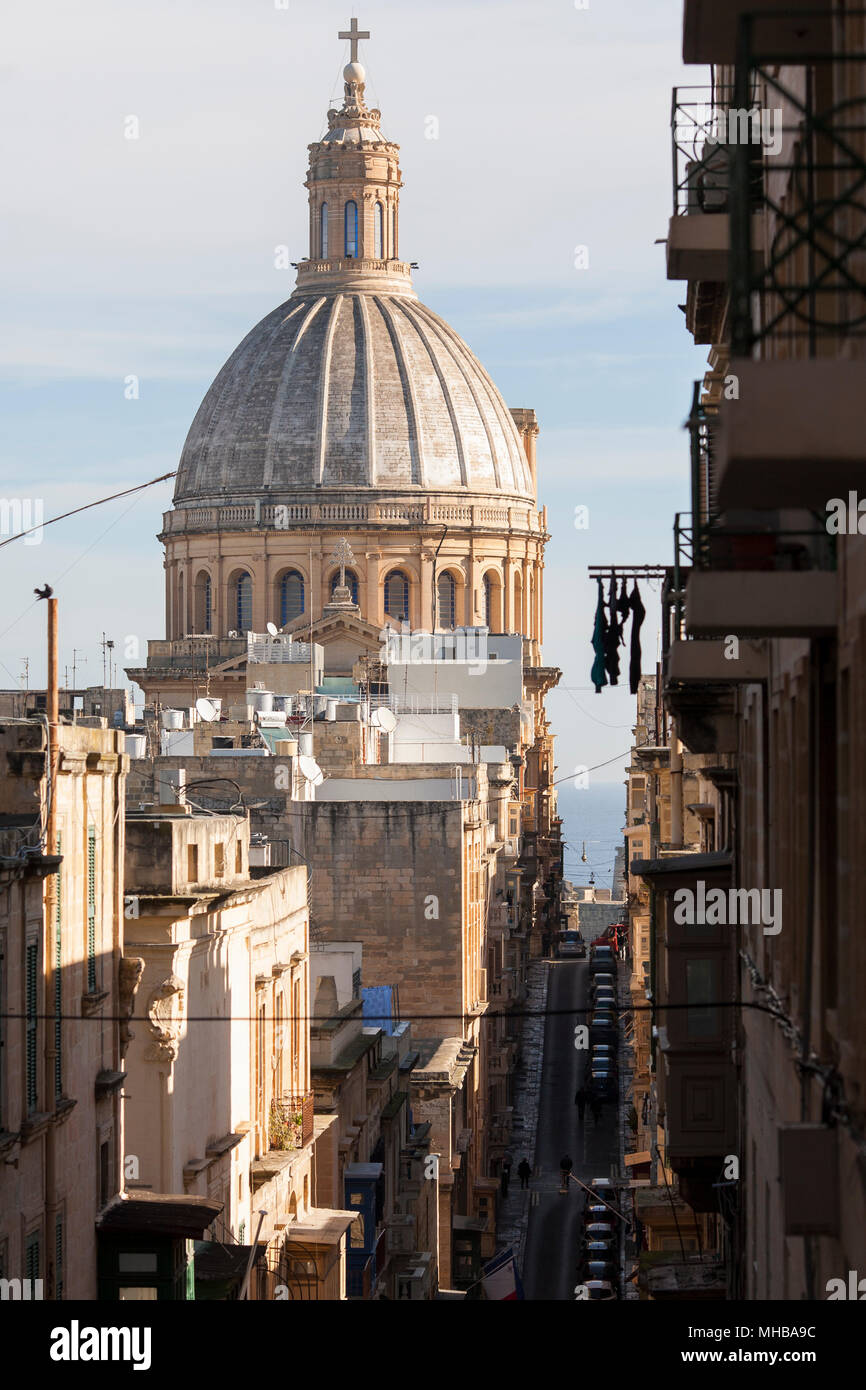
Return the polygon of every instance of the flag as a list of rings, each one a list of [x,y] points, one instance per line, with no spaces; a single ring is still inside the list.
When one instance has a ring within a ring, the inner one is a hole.
[[[510,1247],[483,1266],[482,1281],[485,1298],[492,1301],[515,1300],[523,1300],[524,1294],[513,1251]]]

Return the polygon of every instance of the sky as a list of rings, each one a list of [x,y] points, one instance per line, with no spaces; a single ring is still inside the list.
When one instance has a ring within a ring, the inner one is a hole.
[[[664,245],[670,209],[670,88],[707,82],[708,73],[680,63],[681,0],[566,0],[364,3],[363,8],[319,0],[86,0],[73,6],[49,0],[8,16],[0,81],[4,173],[0,268],[0,416],[3,497],[41,505],[45,519],[174,470],[198,404],[222,364],[253,325],[292,292],[295,273],[275,268],[275,247],[288,245],[293,261],[307,254],[306,147],[326,130],[326,110],[340,99],[351,9],[372,38],[361,45],[369,104],[381,107],[383,132],[401,145],[401,255],[420,264],[413,277],[419,297],[464,336],[511,406],[534,407],[539,418],[539,502],[548,508],[544,661],[563,670],[560,685],[548,698],[560,780],[587,766],[595,783],[621,781],[635,715],[627,682],[596,695],[589,681],[595,591],[587,564],[669,564],[674,512],[688,508],[688,442],[682,427],[707,350],[692,347],[679,306],[685,287],[665,280]],[[61,679],[103,683],[103,634],[114,640],[118,664],[140,664],[149,639],[164,636],[163,551],[156,538],[173,490],[169,481],[45,529],[39,542],[0,548],[0,686],[11,687],[44,684],[44,617],[32,589],[49,581],[60,599]],[[658,637],[657,587],[645,590],[644,670],[654,668]],[[587,529],[574,528],[577,507],[589,508]]]

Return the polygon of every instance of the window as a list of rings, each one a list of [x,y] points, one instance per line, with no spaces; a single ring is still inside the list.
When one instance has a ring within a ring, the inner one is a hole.
[[[195,588],[195,612],[194,617],[196,633],[210,633],[212,629],[212,589],[210,575],[205,572],[201,572],[196,579]]]
[[[686,961],[686,982],[687,1002],[690,1006],[708,1003],[718,996],[718,967],[715,961],[708,959],[698,959]],[[689,1007],[687,1011],[687,1033],[690,1038],[704,1038],[717,1036],[719,1029],[719,1009],[712,1007]]]
[[[252,578],[247,572],[241,572],[234,581],[233,609],[236,629],[240,632],[246,632],[252,629]]]
[[[358,250],[358,215],[357,204],[351,200],[346,203],[344,216],[345,232],[345,258],[357,258]]]
[[[198,846],[194,844],[187,845],[187,879],[189,883],[195,883],[198,879]]]
[[[453,576],[446,572],[438,576],[437,585],[438,609],[437,626],[441,629],[450,629],[455,626],[456,608],[456,584]]]
[[[224,877],[225,873],[225,847],[223,843],[217,842],[214,846],[214,876],[218,878]]]
[[[375,205],[374,214],[374,257],[381,260],[384,256],[384,211],[382,203],[377,201]]]
[[[279,600],[280,626],[283,627],[303,614],[305,601],[303,578],[299,572],[292,570],[281,576],[279,587]]]
[[[323,203],[320,210],[320,253],[321,259],[327,259],[328,255],[328,207],[327,203]]]
[[[354,571],[346,569],[345,574],[346,586],[350,589],[351,600],[354,604],[358,604],[358,578]],[[331,586],[331,595],[333,595],[340,582],[340,572],[338,569],[332,577]]]
[[[111,1148],[111,1138],[101,1141],[99,1149],[99,1207],[104,1207],[109,1201],[113,1194]]]
[[[38,1013],[38,942],[32,941],[26,944],[25,979],[25,1043],[26,1097],[27,1109],[31,1112],[36,1109],[38,1097],[38,1086],[37,1082],[38,1068],[37,1043]]]
[[[385,613],[401,622],[409,620],[409,582],[407,577],[402,571],[396,570],[389,573],[386,578],[384,587],[385,599]]]
[[[488,629],[492,629],[493,625],[493,582],[490,575],[486,574],[483,579],[483,604],[484,622]]]
[[[239,839],[236,843],[235,864],[235,870],[236,874],[241,874],[243,870],[243,855],[241,843]]]
[[[59,868],[55,877],[56,902],[55,907],[54,998],[54,1047],[55,1051],[54,1074],[55,1096],[61,1097],[63,1089],[62,1043],[63,1037],[62,1018],[62,875]],[[57,855],[61,854],[61,838],[58,834],[56,846]]]
[[[87,844],[87,992],[94,993],[97,988],[96,963],[96,829],[89,825]]]
[[[397,213],[396,204],[392,206],[391,217],[391,237],[390,254],[391,258],[397,258]]]

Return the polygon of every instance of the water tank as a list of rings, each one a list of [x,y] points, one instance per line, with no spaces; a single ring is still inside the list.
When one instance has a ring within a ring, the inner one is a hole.
[[[176,709],[167,709],[162,712],[162,727],[167,730],[179,729],[183,728],[183,711]]]
[[[311,757],[313,754],[313,736],[311,732],[301,732],[298,737],[298,742],[300,755]]]
[[[338,701],[335,699],[328,699],[326,709],[326,720],[330,722],[336,721],[337,715],[337,709]]]
[[[246,692],[247,704],[251,706],[258,712],[269,713],[273,711],[273,692],[262,689],[253,689]]]
[[[127,734],[125,737],[125,750],[131,759],[140,759],[146,757],[147,740],[145,734]]]

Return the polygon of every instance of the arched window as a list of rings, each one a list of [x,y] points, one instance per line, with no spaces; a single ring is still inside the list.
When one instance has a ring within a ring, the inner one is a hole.
[[[323,203],[320,212],[320,259],[327,259],[328,255],[328,207],[327,203]]]
[[[445,630],[454,628],[456,619],[456,584],[452,575],[445,571],[437,578],[437,594],[438,602],[437,627]]]
[[[386,577],[384,587],[384,608],[387,615],[401,622],[409,622],[409,581],[405,573],[399,570],[393,570]]]
[[[347,568],[345,572],[346,585],[349,589],[351,594],[351,599],[354,604],[358,604],[358,580],[357,576],[353,570]],[[340,582],[340,571],[338,568],[332,577],[331,584],[331,595],[333,596],[335,590]]]
[[[212,588],[210,575],[202,570],[197,577],[195,584],[195,607],[194,620],[196,633],[210,633],[212,629]]]
[[[377,201],[375,205],[374,214],[374,257],[381,260],[384,256],[384,211],[382,203]]]
[[[398,253],[397,248],[397,213],[396,204],[392,206],[391,217],[391,237],[390,254],[391,258],[396,258]]]
[[[235,620],[235,628],[240,632],[250,631],[252,627],[252,579],[248,572],[240,572],[233,581],[233,590],[231,611]]]
[[[514,631],[518,634],[525,635],[525,631],[523,619],[523,599],[522,580],[519,573],[515,573],[514,581],[513,621]]]
[[[484,622],[488,629],[492,629],[492,612],[493,586],[490,574],[485,574],[483,580],[483,600]]]
[[[180,572],[178,578],[178,636],[182,637],[186,635],[187,630],[185,604],[184,575]]]
[[[303,578],[299,572],[292,570],[285,573],[281,578],[279,584],[279,602],[280,626],[283,627],[297,618],[304,612],[304,583]]]
[[[357,258],[358,252],[358,211],[356,202],[351,200],[346,203],[344,216],[345,230],[345,258]]]

